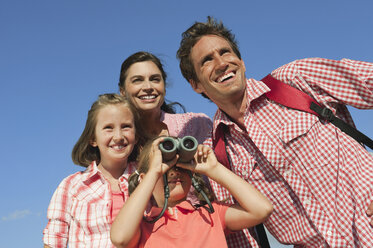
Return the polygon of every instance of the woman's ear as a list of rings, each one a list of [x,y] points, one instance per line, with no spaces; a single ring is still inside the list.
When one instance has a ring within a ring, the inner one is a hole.
[[[97,147],[97,142],[94,140],[92,140],[89,142],[92,147]]]
[[[121,87],[120,90],[120,95],[125,96],[126,96],[126,93],[123,87]]]

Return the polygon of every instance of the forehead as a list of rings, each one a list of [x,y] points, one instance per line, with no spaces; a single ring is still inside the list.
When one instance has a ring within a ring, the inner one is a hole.
[[[155,64],[151,61],[144,61],[142,62],[137,62],[131,65],[128,70],[127,73],[127,77],[129,77],[139,75],[144,75],[161,74],[161,73],[159,69],[156,64]]]
[[[133,114],[130,109],[129,106],[123,103],[120,103],[116,104],[112,104],[104,106],[100,108],[97,114],[97,122],[110,122],[118,120],[123,121],[128,121],[133,122],[134,118]]]
[[[196,42],[196,44],[192,47],[191,52],[191,57],[194,62],[214,52],[214,51],[218,51],[223,48],[227,48],[231,49],[229,42],[225,39],[219,36],[215,35],[206,35]]]

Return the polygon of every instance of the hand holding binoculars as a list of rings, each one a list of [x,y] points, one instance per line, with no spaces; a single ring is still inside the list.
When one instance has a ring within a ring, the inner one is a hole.
[[[162,153],[163,160],[166,161],[172,160],[176,155],[177,154],[179,154],[179,157],[178,162],[189,162],[193,159],[198,146],[198,141],[192,136],[184,136],[183,138],[165,137],[163,141],[159,144],[159,147]]]

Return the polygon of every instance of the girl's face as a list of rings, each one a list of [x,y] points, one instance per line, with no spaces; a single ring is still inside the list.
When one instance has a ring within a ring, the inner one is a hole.
[[[138,110],[145,111],[152,111],[160,108],[164,101],[165,91],[165,84],[161,72],[158,68],[153,62],[149,61],[135,63],[129,67],[126,78],[124,86],[125,90],[121,90],[121,94],[127,97],[134,105]]]
[[[97,123],[95,129],[95,137],[91,144],[94,147],[98,147],[100,152],[101,160],[100,165],[105,166],[109,166],[117,164],[123,164],[125,167],[128,157],[132,151],[136,142],[135,132],[134,117],[128,107],[123,104],[114,104],[102,107],[97,114]]]
[[[186,171],[186,170],[178,168],[174,166],[174,167],[170,169],[167,173],[168,177],[168,183],[170,191],[170,196],[167,204],[171,207],[185,200],[188,194],[191,187],[191,179]],[[159,207],[163,207],[164,201],[164,191],[163,176],[157,182],[153,191],[153,196],[157,203]]]

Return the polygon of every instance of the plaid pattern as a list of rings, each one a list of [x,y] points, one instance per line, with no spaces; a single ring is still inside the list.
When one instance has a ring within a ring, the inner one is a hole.
[[[43,239],[44,243],[53,248],[68,247],[72,248],[77,247],[114,247],[110,240],[111,215],[112,199],[110,185],[104,178],[101,172],[98,170],[95,161],[85,171],[76,173],[67,177],[60,183],[53,196],[49,205],[47,215],[49,221],[43,233],[44,235]],[[130,163],[119,180],[119,185],[125,197],[125,201],[129,197],[128,192],[128,177],[135,169],[135,163]]]
[[[360,144],[331,124],[320,120],[314,115],[284,107],[267,99],[263,94],[270,90],[264,83],[251,79],[247,79],[247,109],[244,119],[246,131],[243,131],[220,110],[216,112],[214,119],[214,129],[222,122],[228,126],[230,133],[226,134],[227,148],[232,165],[232,171],[252,184],[270,199],[274,206],[274,213],[263,223],[273,236],[283,243],[293,244],[297,247],[373,247],[373,229],[365,212],[372,200],[373,170],[373,158]],[[373,64],[345,59],[338,61],[315,58],[294,61],[273,71],[272,76],[305,92],[312,96],[320,103],[327,106],[338,116],[353,125],[351,117],[344,104],[364,109],[373,108]],[[257,243],[246,230],[243,232],[233,233],[228,238],[229,247],[258,247]],[[233,201],[230,193],[212,180],[211,185],[219,200]],[[204,143],[211,146],[213,141],[209,138]]]

